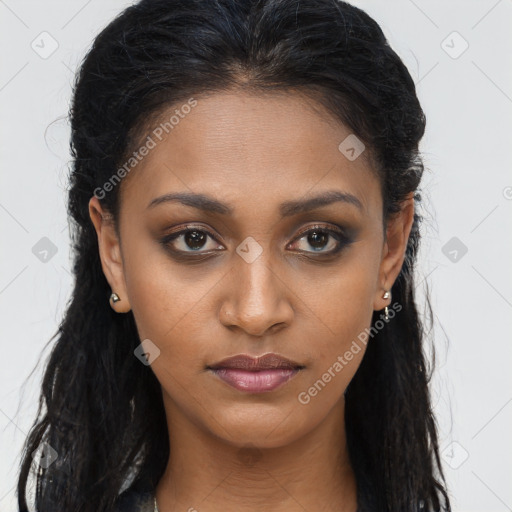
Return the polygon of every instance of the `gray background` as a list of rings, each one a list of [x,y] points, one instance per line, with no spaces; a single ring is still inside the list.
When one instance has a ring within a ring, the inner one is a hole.
[[[512,93],[512,1],[369,0],[352,3],[363,8],[381,24],[390,42],[408,66],[417,84],[419,96],[427,116],[427,132],[422,145],[427,169],[422,183],[425,221],[417,280],[420,297],[427,283],[432,292],[436,323],[432,336],[437,351],[437,371],[431,388],[440,430],[441,448],[455,511],[503,512],[512,509],[512,438],[511,333],[512,323],[511,255],[512,211],[511,135]],[[0,512],[15,511],[15,483],[21,447],[35,416],[42,366],[50,350],[43,347],[56,330],[71,291],[65,198],[69,132],[66,117],[74,71],[98,31],[130,2],[90,0],[43,1],[0,0],[0,36],[3,63],[0,70],[1,152],[0,220],[2,256],[0,268],[0,309],[2,316],[2,356],[0,363]],[[23,383],[41,357],[42,361],[24,388]]]

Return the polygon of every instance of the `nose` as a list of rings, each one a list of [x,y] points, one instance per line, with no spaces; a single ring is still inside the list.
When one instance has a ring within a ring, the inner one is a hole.
[[[236,327],[254,336],[261,336],[278,331],[291,323],[294,312],[289,299],[293,293],[278,270],[271,267],[269,260],[264,257],[265,251],[255,261],[248,263],[241,258],[235,263],[233,269],[228,278],[231,284],[226,289],[226,295],[220,310],[220,320],[223,325],[230,328]]]

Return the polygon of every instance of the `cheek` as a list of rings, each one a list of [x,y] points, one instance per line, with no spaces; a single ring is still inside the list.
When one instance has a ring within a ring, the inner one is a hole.
[[[212,305],[209,300],[216,286],[222,286],[222,278],[219,282],[219,275],[212,272],[201,271],[199,267],[187,272],[174,263],[157,247],[148,252],[135,247],[125,263],[125,281],[140,340],[149,339],[160,349],[161,358],[159,363],[174,374],[179,375],[193,374],[203,370],[205,362],[203,356],[212,344],[208,322],[212,321]],[[155,364],[155,373],[159,365]]]
[[[365,351],[367,338],[365,334],[370,326],[373,312],[373,304],[378,267],[376,259],[367,252],[357,251],[338,273],[333,273],[333,277],[323,284],[321,293],[310,291],[304,302],[315,312],[317,333],[311,339],[315,339],[315,362],[313,372],[316,378],[337,383],[330,388],[336,388],[339,392],[343,391],[357,370]]]
[[[367,294],[364,288],[353,288],[350,300],[329,300],[326,295],[325,317],[330,320],[328,328],[324,326],[316,335],[314,361],[306,375],[301,387],[298,391],[297,398],[299,403],[316,411],[313,415],[320,416],[333,407],[342,397],[348,385],[359,368],[366,349],[366,338],[361,336],[371,321],[372,309],[368,305]]]
[[[302,288],[300,295],[306,304],[311,306],[318,319],[318,324],[340,340],[346,340],[358,329],[364,329],[370,320],[373,310],[373,305],[378,268],[377,262],[370,259],[361,246],[354,250],[338,269],[333,269],[327,279],[319,275]],[[317,282],[318,286],[312,286],[310,282]]]

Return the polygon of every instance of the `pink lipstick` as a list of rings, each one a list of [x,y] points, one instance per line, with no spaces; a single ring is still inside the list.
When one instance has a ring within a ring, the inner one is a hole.
[[[222,380],[233,387],[241,391],[256,393],[272,391],[281,386],[288,381],[301,370],[305,367],[291,360],[273,353],[271,353],[255,358],[248,355],[240,354],[223,360],[218,363],[206,367]]]

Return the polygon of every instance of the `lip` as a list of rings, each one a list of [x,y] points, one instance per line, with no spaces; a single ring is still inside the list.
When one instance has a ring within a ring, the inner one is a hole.
[[[259,393],[273,391],[287,382],[296,374],[301,370],[298,368],[296,369],[280,369],[253,371],[230,369],[212,369],[212,372],[225,382],[238,390],[253,393]]]
[[[299,363],[274,353],[268,353],[258,357],[255,357],[244,354],[240,354],[226,358],[215,364],[206,367],[209,369],[233,369],[251,371],[304,368],[304,366],[299,364]]]
[[[269,353],[259,357],[253,357],[248,355],[242,354],[227,358],[213,365],[207,366],[207,369],[211,371],[224,382],[241,391],[256,393],[272,391],[283,385],[305,367],[294,361],[274,353]]]

